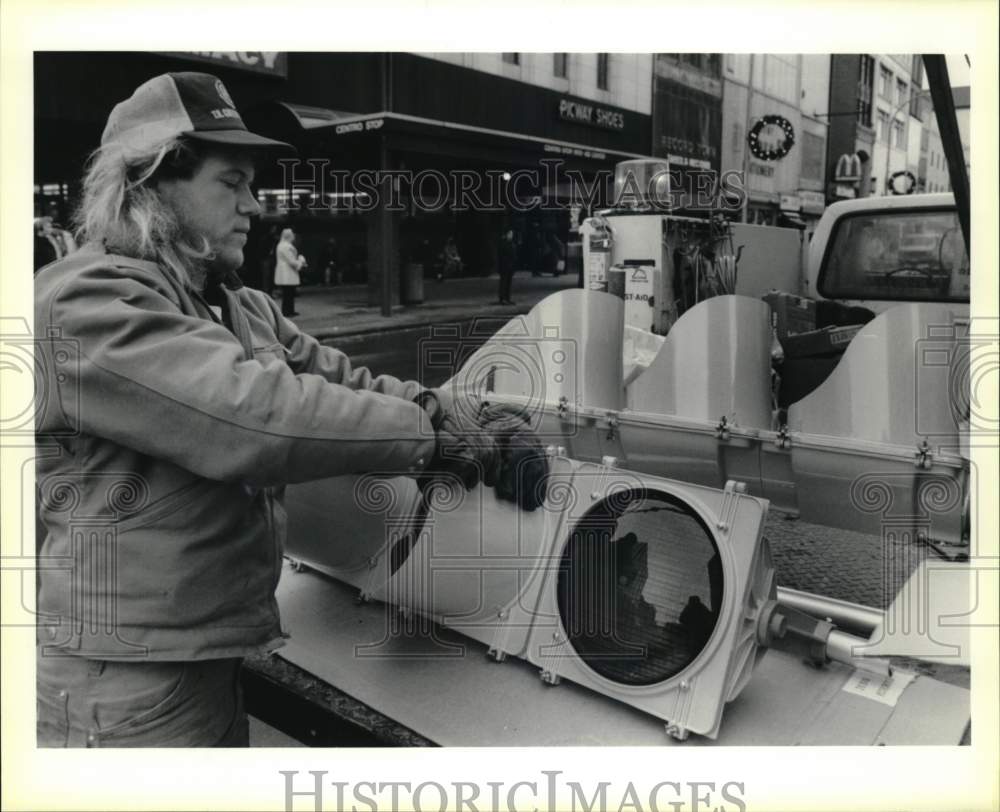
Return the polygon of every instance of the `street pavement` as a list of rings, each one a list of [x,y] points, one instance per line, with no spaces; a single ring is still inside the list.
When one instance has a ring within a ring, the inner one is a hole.
[[[380,308],[368,306],[366,286],[301,287],[295,304],[301,315],[293,319],[300,329],[344,350],[356,364],[369,366],[375,374],[387,373],[406,378],[418,378],[430,387],[441,383],[420,369],[417,346],[432,324],[466,323],[477,317],[497,318],[497,324],[527,310],[550,294],[576,286],[576,274],[535,277],[529,272],[516,273],[513,288],[514,307],[497,304],[498,277],[453,279],[440,282],[425,280],[425,301],[419,305],[396,306],[389,317],[381,316]],[[931,554],[927,547],[885,541],[881,538],[788,519],[772,511],[763,532],[770,542],[780,585],[884,609],[921,560]]]
[[[440,282],[432,279],[424,279],[424,301],[420,304],[395,306],[390,316],[382,316],[380,307],[367,305],[368,289],[363,285],[337,286],[330,287],[312,286],[299,287],[295,306],[300,315],[291,319],[299,328],[319,339],[398,330],[402,328],[465,320],[480,316],[497,316],[505,318],[528,311],[534,305],[552,293],[577,286],[578,275],[569,273],[558,276],[533,276],[529,271],[519,271],[514,275],[512,293],[515,305],[499,305],[498,300],[498,276],[448,279]]]

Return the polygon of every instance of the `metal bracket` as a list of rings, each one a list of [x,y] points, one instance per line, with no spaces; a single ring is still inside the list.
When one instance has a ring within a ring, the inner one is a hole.
[[[722,416],[719,423],[715,426],[715,435],[718,439],[727,440],[729,439],[729,431],[728,422],[726,416]]]
[[[557,412],[560,419],[566,419],[569,408],[568,398],[564,395],[559,398],[557,406]]]
[[[487,652],[488,657],[498,663],[503,662],[507,659],[508,654],[505,649],[505,645],[508,635],[508,624],[510,617],[510,613],[508,609],[500,609],[497,613],[497,622],[492,643]]]
[[[689,735],[689,731],[685,728],[683,726],[672,723],[667,723],[665,726],[665,730],[667,735],[679,741],[685,741]]]
[[[718,530],[728,531],[731,526],[733,518],[735,514],[740,495],[744,494],[746,490],[746,483],[733,480],[728,480],[725,486],[723,494],[723,499],[716,524]]]
[[[791,440],[787,424],[783,424],[778,431],[775,440],[775,445],[780,449],[787,449],[791,447]]]
[[[929,469],[932,467],[933,457],[930,447],[925,438],[918,447],[914,455],[915,459],[913,464],[918,468]]]
[[[556,686],[561,683],[562,679],[559,675],[549,670],[541,670],[539,675],[543,683],[550,686]]]
[[[608,429],[607,439],[612,441],[615,437],[619,422],[618,415],[614,412],[608,412],[606,415],[606,422]]]

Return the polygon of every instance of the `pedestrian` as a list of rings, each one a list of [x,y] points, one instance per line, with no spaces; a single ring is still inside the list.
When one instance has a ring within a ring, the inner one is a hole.
[[[280,230],[275,226],[271,226],[262,243],[267,247],[266,253],[261,250],[261,290],[267,292],[272,298],[276,298],[277,291],[275,290],[274,279],[276,260],[276,248],[280,238]]]
[[[443,251],[441,273],[438,278],[439,282],[444,278],[456,277],[461,276],[464,266],[455,241],[454,237],[449,236],[446,241]]]
[[[53,232],[51,217],[39,217],[34,220],[34,270],[36,271],[62,257],[59,243]]]
[[[34,270],[38,271],[42,267],[75,251],[77,247],[74,239],[71,233],[56,225],[52,216],[44,216],[34,220]]]
[[[275,250],[276,259],[275,270],[275,285],[282,291],[282,316],[291,317],[299,315],[294,306],[297,287],[301,282],[299,273],[307,264],[305,257],[301,256],[295,246],[295,234],[291,228],[286,228],[281,231],[281,236]]]
[[[506,305],[513,305],[514,303],[511,297],[512,280],[514,271],[515,256],[514,233],[512,229],[507,229],[502,235],[499,247],[498,258],[499,284],[499,304]]]
[[[247,746],[249,729],[238,678],[242,657],[281,646],[284,634],[275,597],[285,533],[282,489],[289,483],[371,471],[409,472],[423,484],[440,475],[459,479],[467,488],[497,480],[512,459],[476,401],[353,367],[346,355],[297,330],[266,293],[244,287],[236,274],[258,204],[251,190],[257,167],[290,147],[248,131],[221,81],[204,73],[171,73],[152,78],[112,110],[99,147],[88,162],[77,219],[81,250],[42,269],[35,277],[36,386],[46,393],[37,412],[38,474],[43,560],[70,564],[38,570],[37,736],[39,746]]]
[[[328,287],[340,285],[340,280],[341,272],[338,261],[338,247],[335,237],[329,236],[324,247],[321,260],[321,264],[323,272],[324,285]]]

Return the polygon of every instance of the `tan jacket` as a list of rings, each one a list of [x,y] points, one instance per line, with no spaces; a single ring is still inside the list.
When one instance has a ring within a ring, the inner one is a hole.
[[[280,241],[276,247],[275,286],[298,286],[300,282],[299,272],[305,263],[305,259],[298,252],[293,243],[286,241]]]
[[[286,483],[366,471],[404,472],[421,468],[434,449],[433,433],[423,409],[409,402],[420,386],[352,367],[345,355],[314,340],[282,317],[268,296],[241,286],[217,290],[229,329],[200,296],[182,287],[155,264],[101,253],[89,247],[42,270],[35,278],[36,372],[40,396],[36,419],[40,515],[48,534],[40,545],[40,629],[42,641],[75,653],[103,658],[140,654],[154,659],[179,660],[236,656],[276,644],[281,632],[274,592],[279,576],[285,524],[280,490]]]

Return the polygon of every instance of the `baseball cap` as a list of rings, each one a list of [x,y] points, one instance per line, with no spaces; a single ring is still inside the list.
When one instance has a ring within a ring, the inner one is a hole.
[[[101,141],[102,146],[118,144],[126,159],[143,154],[181,135],[204,142],[275,152],[296,152],[291,145],[255,134],[248,130],[221,80],[209,74],[194,72],[178,72],[159,75],[140,85],[130,98],[116,105],[109,116]]]

